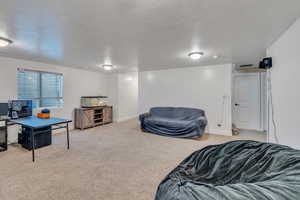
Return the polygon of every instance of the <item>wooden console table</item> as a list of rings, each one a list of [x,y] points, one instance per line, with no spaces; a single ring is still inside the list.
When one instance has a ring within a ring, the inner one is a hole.
[[[106,124],[111,123],[112,123],[113,119],[113,110],[112,106],[103,106],[103,107],[83,108],[79,108],[75,109],[75,128],[83,130],[83,129],[90,128]]]

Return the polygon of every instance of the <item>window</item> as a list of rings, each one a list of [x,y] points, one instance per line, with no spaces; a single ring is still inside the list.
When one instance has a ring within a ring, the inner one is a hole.
[[[23,69],[18,69],[17,79],[18,91],[18,99],[33,100],[33,108],[56,107],[63,107],[63,76],[62,74],[47,72],[36,71]]]

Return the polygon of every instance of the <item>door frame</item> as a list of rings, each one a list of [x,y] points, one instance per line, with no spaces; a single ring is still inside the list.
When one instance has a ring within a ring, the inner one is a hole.
[[[266,87],[264,79],[265,79],[265,73],[263,72],[235,72],[234,74],[233,72],[232,89],[232,110],[233,122],[234,124],[235,116],[235,105],[234,107],[235,101],[235,97],[236,99],[235,92],[235,79],[236,77],[251,76],[256,76],[259,84],[258,85],[258,92],[257,90],[258,98],[259,98],[258,101],[259,103],[258,108],[259,112],[258,115],[259,119],[258,130],[256,131],[266,131],[266,122],[267,124],[266,113],[265,114],[266,107],[267,95],[265,89],[264,91],[264,87]]]

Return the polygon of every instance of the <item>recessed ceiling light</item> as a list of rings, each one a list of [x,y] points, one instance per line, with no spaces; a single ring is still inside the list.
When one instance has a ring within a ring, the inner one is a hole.
[[[214,59],[218,59],[220,57],[218,55],[214,55],[213,57]]]
[[[5,38],[0,37],[0,47],[3,47],[8,46],[8,45],[13,43],[14,42],[10,40]]]
[[[189,57],[194,60],[200,59],[204,54],[203,52],[192,52],[188,54]]]
[[[113,69],[113,65],[107,64],[103,65],[102,66],[104,70],[109,71]]]

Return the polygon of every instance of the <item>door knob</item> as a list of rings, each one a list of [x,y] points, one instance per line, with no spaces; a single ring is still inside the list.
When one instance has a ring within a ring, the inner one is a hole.
[[[239,106],[239,104],[235,103],[235,106]]]

